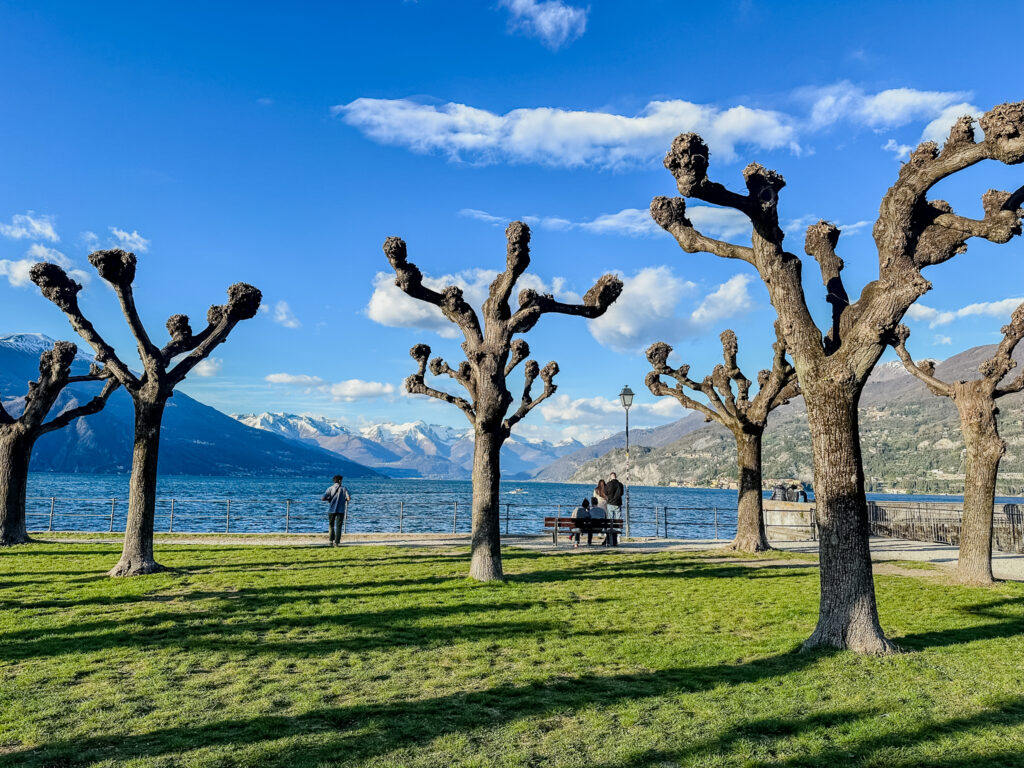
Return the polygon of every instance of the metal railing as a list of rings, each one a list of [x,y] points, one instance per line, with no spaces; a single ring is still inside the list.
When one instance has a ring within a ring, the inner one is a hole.
[[[159,533],[321,533],[327,530],[327,504],[313,499],[175,498],[157,499],[154,530]],[[345,521],[345,533],[469,533],[471,526],[471,501],[468,497],[442,500],[352,500]],[[717,506],[633,505],[630,511],[633,537],[722,540],[733,538],[736,528],[736,507]],[[124,498],[80,498],[51,496],[27,498],[27,521],[33,531],[123,532],[128,506]],[[544,516],[569,516],[577,504],[544,502],[499,504],[503,534],[513,535],[541,534]]]

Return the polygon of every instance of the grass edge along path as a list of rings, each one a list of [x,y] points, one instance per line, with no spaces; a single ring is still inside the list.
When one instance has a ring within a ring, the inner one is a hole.
[[[1005,583],[986,589],[945,585],[929,574],[876,576],[882,624],[908,653],[885,659],[795,651],[816,619],[817,571],[813,562],[792,557],[756,563],[709,553],[551,555],[507,549],[508,583],[481,586],[464,578],[468,554],[464,549],[369,547],[322,548],[166,545],[160,555],[172,572],[117,581],[103,577],[117,546],[70,542],[31,545],[0,552],[0,766],[399,766],[600,766],[1021,765],[1024,748],[1024,584]]]

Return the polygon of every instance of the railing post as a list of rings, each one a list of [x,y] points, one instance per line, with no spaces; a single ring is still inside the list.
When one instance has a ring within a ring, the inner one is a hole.
[[[457,533],[457,523],[458,505],[458,501],[456,500],[454,501],[453,522],[453,534]]]
[[[655,538],[658,534],[660,526],[659,521],[659,508],[656,504],[654,508],[655,512]]]
[[[714,514],[714,520],[715,540],[717,541],[719,538],[718,515],[717,505],[713,508]]]
[[[399,521],[399,534],[404,533],[404,500],[400,500]]]
[[[53,531],[53,517],[54,515],[55,497],[50,498],[51,502],[49,516],[48,531]]]
[[[230,499],[226,499],[226,520],[225,533],[229,533],[230,525],[230,508],[231,504]]]
[[[505,534],[508,535],[509,533],[509,526],[510,504],[506,504],[505,529]]]
[[[669,508],[666,506],[664,510],[664,538],[669,539]]]
[[[285,521],[286,525],[285,529],[285,533],[290,533],[290,508],[291,500],[286,498],[286,519]]]
[[[113,532],[114,522],[114,516],[115,510],[116,498],[112,498],[111,503],[110,520],[108,532]]]
[[[173,497],[171,500],[170,515],[169,524],[169,528],[168,532],[173,534],[173,529],[175,506],[175,500]]]

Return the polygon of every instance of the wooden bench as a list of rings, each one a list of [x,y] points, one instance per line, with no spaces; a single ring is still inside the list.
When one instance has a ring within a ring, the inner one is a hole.
[[[578,530],[583,534],[588,534],[588,546],[594,533],[602,533],[609,537],[609,543],[616,547],[618,543],[618,538],[623,528],[623,520],[619,519],[599,518],[585,518],[579,519],[568,517],[544,517],[544,530],[551,532],[553,545],[557,546],[559,533],[570,534]]]

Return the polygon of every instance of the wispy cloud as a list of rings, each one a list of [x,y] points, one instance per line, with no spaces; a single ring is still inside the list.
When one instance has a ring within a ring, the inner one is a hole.
[[[269,383],[295,386],[304,388],[308,392],[319,392],[330,396],[333,401],[340,402],[349,402],[393,395],[396,391],[394,384],[354,379],[331,383],[326,381],[320,377],[302,374],[275,373],[265,376],[265,380]]]
[[[218,375],[223,365],[223,359],[211,357],[201,361],[192,369],[192,373],[197,376],[205,378],[214,377]]]
[[[891,152],[894,154],[896,160],[906,160],[914,147],[910,145],[898,143],[895,139],[889,138],[885,144],[881,148],[886,151]]]
[[[59,238],[54,226],[52,217],[48,215],[37,215],[32,211],[28,211],[24,214],[16,214],[12,216],[11,223],[0,223],[0,235],[12,239],[25,239],[44,240],[50,242],[57,242]]]
[[[645,237],[666,235],[665,231],[655,223],[646,209],[627,208],[615,213],[603,214],[591,220],[573,220],[552,216],[523,216],[519,218],[534,227],[558,231],[574,229],[601,235],[612,234],[633,237]],[[687,214],[696,227],[706,234],[727,238],[750,234],[751,226],[746,216],[738,211],[698,205],[687,207]],[[499,216],[477,209],[461,209],[458,214],[496,226],[506,226],[512,219],[508,217]]]
[[[500,0],[500,6],[508,10],[510,14],[509,26],[511,30],[520,32],[527,36],[539,39],[544,45],[552,50],[557,50],[582,36],[585,32],[588,10],[557,0]]]
[[[287,328],[299,328],[301,324],[292,311],[288,302],[281,300],[276,302],[273,308],[273,321]]]
[[[149,250],[150,240],[139,234],[136,229],[131,232],[112,226],[109,229],[111,233],[116,239],[120,246],[135,252],[144,253]]]
[[[954,310],[939,310],[923,304],[917,303],[912,305],[907,312],[907,317],[912,320],[928,322],[930,329],[949,324],[958,319],[974,316],[986,316],[1008,320],[1013,311],[1024,302],[1024,297],[1015,297],[996,301],[973,303]]]
[[[30,246],[26,253],[26,258],[15,260],[0,259],[0,277],[6,277],[10,285],[14,287],[26,286],[30,284],[30,271],[33,265],[39,262],[48,262],[56,264],[64,268],[72,278],[83,284],[88,284],[91,279],[91,275],[85,271],[75,268],[72,261],[59,251],[35,242]]]

